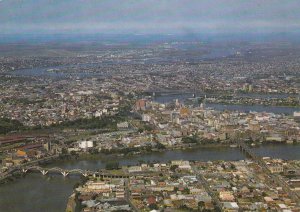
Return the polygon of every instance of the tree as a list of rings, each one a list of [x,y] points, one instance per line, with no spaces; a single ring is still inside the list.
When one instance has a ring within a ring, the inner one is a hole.
[[[186,194],[190,194],[190,189],[186,187],[185,189],[184,187],[183,193]]]
[[[92,149],[88,151],[92,154],[98,154],[99,152],[99,150],[95,148]]]
[[[79,155],[75,152],[77,151],[72,151],[69,153],[73,156]]]
[[[192,143],[198,143],[199,139],[197,136],[198,135],[194,135],[191,137],[183,137],[182,139],[183,143],[187,144]]]
[[[201,201],[200,201],[198,203],[198,209],[199,211],[203,211],[205,207],[205,202]]]
[[[62,148],[62,154],[64,155],[68,154],[68,152],[66,148]]]
[[[140,165],[146,162],[143,160],[138,160],[138,164]]]
[[[158,208],[159,207],[155,204],[150,204],[148,207],[152,210],[157,210]]]
[[[188,205],[183,204],[185,205],[181,205],[179,208],[179,209],[184,210],[188,210],[190,209],[186,206]]]
[[[171,171],[174,172],[175,172],[175,171],[178,167],[178,165],[172,165],[170,168]]]
[[[0,134],[5,134],[12,131],[16,131],[21,130],[26,128],[23,125],[23,124],[16,120],[13,120],[5,118],[0,118]]]
[[[110,170],[119,169],[119,163],[117,162],[108,162],[106,165],[106,169]]]
[[[159,142],[157,142],[156,147],[159,149],[166,149],[166,147],[162,144]]]

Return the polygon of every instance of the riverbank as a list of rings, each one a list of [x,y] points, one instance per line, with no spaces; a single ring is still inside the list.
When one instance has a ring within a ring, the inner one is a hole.
[[[267,101],[267,103],[263,101],[259,104],[255,102],[245,103],[247,102],[231,101],[207,101],[207,104],[212,104],[229,105],[246,106],[254,106],[274,107],[283,108],[288,108],[300,110],[300,104],[293,105],[288,103],[269,103]]]
[[[108,161],[122,161],[122,159],[130,160],[142,156],[140,155],[146,156],[153,155],[162,155],[166,152],[170,152],[174,151],[181,152],[195,151],[196,150],[201,149],[209,151],[225,148],[229,148],[232,143],[213,143],[201,144],[189,144],[182,146],[172,147],[168,147],[161,149],[149,149],[147,150],[137,149],[137,151],[129,152],[127,154],[119,153],[109,153],[111,152],[103,153],[96,153],[82,152],[78,154],[68,154],[60,155],[57,157],[52,157],[46,160],[41,160],[34,162],[35,161],[30,162],[30,166],[31,165],[37,164],[43,167],[52,167],[56,166],[60,167],[60,163],[72,162],[81,161],[89,161],[87,160],[96,161],[101,161],[104,165]],[[0,180],[2,184],[18,179],[24,175],[18,170],[10,174],[6,177]],[[145,162],[147,161],[142,159],[138,160],[136,164],[130,163],[127,165],[135,165],[138,163]],[[100,168],[106,168],[103,164]],[[153,159],[150,160],[154,161]]]
[[[279,98],[280,102],[277,104],[270,104],[270,102],[267,103],[269,104],[257,104],[256,100],[250,103],[248,99],[247,102],[229,101],[224,100],[216,101],[210,101],[208,98],[206,101],[206,107],[212,108],[219,111],[228,110],[246,112],[252,111],[259,112],[266,112],[280,114],[293,115],[294,112],[300,110],[300,105],[288,105],[291,103],[287,103],[287,105],[282,105],[282,101],[280,99],[282,98]],[[176,94],[170,95],[154,96],[153,101],[164,104],[169,103],[177,99],[181,102],[185,101],[188,99],[195,98],[192,93],[188,93],[183,94]],[[251,95],[248,97],[256,99],[256,96],[251,97]],[[201,94],[202,97],[206,94]],[[281,97],[285,99],[288,97]],[[264,101],[259,101],[260,103]]]
[[[77,175],[71,175],[64,177],[59,174],[49,174],[44,176],[39,173],[30,173],[15,179],[4,184],[0,185],[0,211],[65,211],[68,199],[73,192],[74,185],[81,182],[82,178]],[[100,158],[98,154],[92,159],[85,159],[83,157],[76,159],[66,159],[60,158],[42,166],[61,167],[69,170],[79,168],[85,170],[97,170],[105,167],[108,162],[115,161],[119,162],[120,166],[135,165],[141,162],[153,162],[157,161],[166,162],[173,160],[215,161],[219,160],[230,161],[244,160],[245,156],[240,152],[238,148],[222,147],[217,148],[213,147],[201,148],[192,148],[184,150],[166,150],[163,152],[154,152],[140,155],[126,156],[120,157],[104,155]],[[300,144],[289,145],[283,144],[263,144],[251,149],[261,157],[266,156],[276,158],[280,158],[292,160],[300,160]],[[15,198],[11,199],[6,193],[13,193]]]
[[[246,157],[237,149],[235,145],[229,144],[211,144],[209,145],[195,145],[188,148],[170,149],[159,150],[159,151],[142,152],[124,155],[120,154],[108,154],[100,153],[96,154],[84,153],[76,155],[63,155],[49,161],[39,163],[40,166],[47,168],[57,167],[67,169],[71,169],[96,170],[106,168],[107,163],[112,162],[116,162],[121,166],[136,165],[149,162],[167,162],[171,160],[199,160],[203,161],[210,160],[240,160]],[[300,159],[297,151],[300,150],[300,144],[298,143],[293,144],[273,143],[267,143],[253,142],[252,150],[262,157],[267,156],[276,157],[286,159]],[[3,180],[1,180],[2,184],[11,182],[19,179],[24,175],[19,171]]]
[[[68,202],[66,208],[66,210],[64,211],[69,212],[75,212],[76,210],[76,194],[74,193],[68,198]]]
[[[177,150],[201,149],[210,148],[225,148],[232,147],[230,148],[236,147],[236,143],[231,141],[227,141],[223,142],[219,141],[209,141],[206,143],[201,143],[201,141],[197,141],[197,143],[187,143],[183,145],[179,146],[166,146],[162,149],[158,149],[156,148],[148,150],[141,149],[136,151],[130,152],[126,154],[118,153],[99,153],[108,156],[117,156],[115,157],[132,156],[146,154],[158,152]],[[282,142],[262,141],[246,141],[249,145],[253,147],[261,145],[295,145],[300,144],[300,142],[294,142],[296,141],[290,142],[291,141]],[[80,152],[79,157],[85,159],[93,158],[94,154],[86,153],[81,153]]]
[[[230,147],[231,144],[227,143],[215,143],[211,144],[194,144],[182,146],[164,147],[164,149],[160,149],[156,148],[148,150],[142,149],[138,150],[137,148],[137,151],[129,152],[127,154],[121,153],[98,153],[105,156],[119,157],[128,156],[132,156],[146,154],[158,152],[162,153],[166,151],[177,150],[186,150],[196,148],[215,148]],[[94,157],[96,155],[94,154],[84,152],[79,154],[79,157],[85,159],[89,159]]]

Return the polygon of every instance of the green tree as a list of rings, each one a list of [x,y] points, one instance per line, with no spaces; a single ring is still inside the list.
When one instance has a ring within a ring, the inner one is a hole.
[[[119,163],[117,162],[108,162],[106,165],[106,169],[109,170],[119,169]]]
[[[151,210],[158,210],[158,206],[155,204],[150,204],[149,207]]]
[[[17,131],[25,129],[25,126],[24,128],[23,124],[16,120],[13,120],[5,118],[0,118],[0,134],[4,134],[8,133],[12,131]]]
[[[62,154],[64,155],[68,154],[68,152],[66,148],[62,148]]]
[[[205,202],[201,201],[200,201],[198,203],[198,209],[199,211],[203,211],[205,207]]]
[[[160,149],[166,149],[166,147],[162,144],[159,142],[157,142],[156,145],[157,148]]]
[[[178,167],[178,165],[171,165],[170,170],[173,172],[175,172]]]

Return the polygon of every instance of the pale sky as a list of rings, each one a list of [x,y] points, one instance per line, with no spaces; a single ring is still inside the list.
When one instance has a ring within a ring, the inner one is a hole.
[[[91,33],[95,32],[114,33],[160,33],[205,32],[284,32],[299,31],[300,27],[300,0],[0,0],[0,33],[56,32],[87,32]]]

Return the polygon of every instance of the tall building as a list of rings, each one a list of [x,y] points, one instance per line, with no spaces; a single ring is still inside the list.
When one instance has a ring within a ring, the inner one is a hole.
[[[295,120],[300,122],[300,111],[297,112],[296,110],[293,114]]]
[[[136,103],[136,110],[146,110],[146,105],[147,103],[145,99],[139,99],[141,100],[137,100]]]

